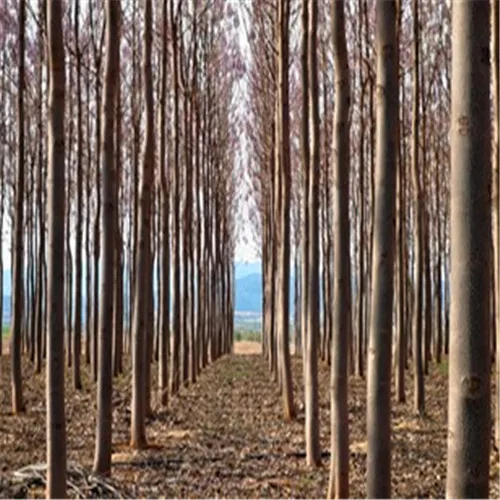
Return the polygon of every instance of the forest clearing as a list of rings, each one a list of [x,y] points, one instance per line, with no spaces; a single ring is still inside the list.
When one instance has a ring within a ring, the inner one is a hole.
[[[277,387],[270,380],[257,343],[235,343],[235,355],[226,356],[205,371],[196,384],[182,389],[168,411],[154,403],[154,416],[148,419],[148,441],[151,448],[135,453],[128,445],[130,380],[128,376],[117,378],[113,394],[113,472],[111,484],[125,498],[324,498],[328,483],[329,447],[329,426],[328,365],[319,366],[321,441],[324,457],[324,466],[314,470],[306,466],[304,459],[303,409],[293,424],[283,422]],[[429,375],[427,416],[421,420],[415,416],[409,405],[394,405],[392,414],[393,430],[393,465],[397,471],[392,478],[393,495],[397,498],[441,498],[445,496],[446,456],[446,414],[447,382],[446,363],[434,368]],[[0,497],[45,497],[45,485],[42,480],[16,481],[12,473],[28,464],[45,463],[45,417],[43,375],[35,376],[27,366],[26,400],[31,410],[24,415],[9,415],[9,401],[2,398],[0,416],[0,446],[2,450],[2,469],[0,473]],[[67,396],[68,461],[77,463],[90,475],[92,464],[95,420],[94,385],[84,380],[86,389],[81,394],[69,389]],[[351,438],[350,457],[352,496],[358,498],[366,497],[366,389],[364,381],[352,378],[350,382],[349,421]],[[301,359],[291,357],[298,405],[303,406]],[[498,498],[498,454],[492,447],[490,498]],[[97,488],[86,492],[88,497],[116,497],[116,493]],[[2,384],[8,383],[7,361],[3,359]],[[69,487],[68,494],[77,498],[77,491]],[[82,481],[75,485],[82,491]]]

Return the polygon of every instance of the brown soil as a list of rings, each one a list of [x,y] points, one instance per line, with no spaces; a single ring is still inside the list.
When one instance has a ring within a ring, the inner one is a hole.
[[[234,348],[234,353],[237,355],[246,355],[261,354],[262,350],[261,342],[249,341],[241,341],[235,343]]]
[[[172,497],[193,498],[291,497],[308,498],[325,498],[328,483],[329,445],[329,374],[327,365],[320,365],[321,437],[325,464],[315,471],[306,466],[304,456],[302,366],[299,358],[293,358],[294,385],[298,417],[292,424],[282,421],[280,392],[268,376],[266,364],[260,355],[247,354],[261,348],[259,344],[246,342],[236,346],[237,355],[225,357],[206,370],[195,385],[183,389],[167,410],[156,407],[147,427],[150,449],[136,453],[128,447],[130,416],[130,376],[116,378],[113,398],[114,410],[114,427],[113,484],[123,495],[144,498]],[[427,416],[423,419],[414,418],[410,403],[392,406],[393,427],[393,497],[445,497],[447,382],[445,368],[435,366],[426,381]],[[3,357],[0,361],[0,497],[44,495],[43,480],[19,487],[13,484],[13,472],[29,464],[43,463],[45,459],[45,409],[44,374],[36,375],[28,363],[24,365],[25,395],[28,411],[25,415],[11,416],[10,408],[9,358]],[[68,378],[66,399],[68,442],[68,459],[87,471],[91,469],[94,447],[95,419],[95,391],[85,371],[84,390],[75,394]],[[351,496],[361,498],[366,496],[366,382],[352,378],[350,382],[350,404]],[[498,497],[498,455],[492,450],[491,486],[490,497]],[[102,492],[91,490],[89,496],[102,496]],[[406,387],[412,387],[409,373]]]

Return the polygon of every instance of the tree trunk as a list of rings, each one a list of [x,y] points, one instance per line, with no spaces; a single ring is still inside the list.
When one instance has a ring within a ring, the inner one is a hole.
[[[124,326],[124,263],[124,256],[123,241],[120,222],[120,196],[122,181],[122,159],[121,155],[122,141],[122,102],[120,85],[117,85],[117,91],[115,111],[116,121],[114,128],[115,134],[115,185],[114,200],[116,208],[115,215],[114,254],[115,258],[114,269],[114,277],[113,340],[112,353],[113,359],[113,375],[116,376],[123,371],[123,348]],[[120,68],[120,54],[118,50],[118,57],[117,67]]]
[[[359,211],[360,215],[359,224],[359,242],[358,281],[357,286],[358,304],[357,315],[358,313],[356,345],[356,375],[362,379],[364,376],[364,348],[365,310],[364,306],[365,286],[364,274],[365,250],[365,207],[366,203],[365,194],[365,118],[365,84],[363,80],[363,43],[361,15],[362,11],[362,0],[358,0],[359,19],[358,26],[358,47],[359,69],[359,79],[361,88],[360,105],[360,134],[359,157],[359,192],[360,206]]]
[[[47,1],[47,28],[49,72],[50,76],[48,116],[49,120],[48,137],[48,215],[49,237],[48,301],[47,308],[48,328],[46,398],[47,402],[47,498],[66,498],[66,426],[64,393],[65,395],[64,350],[64,246],[60,243],[65,241],[65,159],[64,148],[65,82],[64,47],[62,21],[62,2]]]
[[[391,0],[378,0],[376,6],[377,95],[376,136],[376,151],[373,235],[371,307],[368,364],[367,415],[368,448],[367,463],[367,496],[371,498],[389,498],[391,490],[391,376],[394,255],[396,180],[396,149],[399,100],[396,18],[396,2]]]
[[[147,410],[146,405],[146,371],[148,367],[148,318],[151,287],[150,243],[151,231],[151,206],[154,171],[154,147],[153,130],[154,124],[151,58],[152,34],[152,0],[145,0],[144,7],[143,60],[144,92],[146,107],[146,125],[140,184],[140,192],[137,260],[135,272],[134,317],[132,329],[133,348],[132,363],[132,405],[131,428],[131,447],[139,449],[146,447],[145,419]]]
[[[113,358],[112,353],[114,296],[116,224],[115,215],[115,177],[116,165],[114,136],[116,97],[119,83],[120,11],[120,4],[113,0],[106,0],[105,6],[106,14],[106,56],[101,119],[103,124],[100,145],[100,166],[102,174],[102,196],[103,204],[101,224],[102,246],[102,261],[100,285],[98,370],[96,442],[93,471],[98,474],[108,475],[111,470],[112,422],[112,402]]]
[[[308,225],[307,250],[305,254],[308,264],[306,276],[307,295],[306,312],[307,333],[305,347],[306,365],[305,369],[306,451],[308,465],[318,466],[321,462],[321,451],[319,437],[318,369],[318,342],[320,322],[319,291],[319,230],[318,226],[319,210],[320,139],[319,134],[318,72],[317,57],[317,40],[318,6],[316,0],[309,0],[307,33],[308,41],[307,46],[308,50],[307,65],[309,96],[309,121],[311,125],[311,151],[309,164],[306,166],[308,179],[307,201],[308,209]]]
[[[451,300],[450,319],[448,433],[448,452],[446,494],[448,498],[488,498],[489,492],[490,437],[491,432],[490,385],[490,346],[491,308],[490,304],[491,248],[491,180],[490,53],[490,2],[468,1],[454,3],[452,11],[452,78],[451,101],[451,213],[450,224],[451,263],[450,294]]]
[[[289,97],[289,80],[288,76],[289,58],[289,0],[278,0],[278,45],[277,49],[278,67],[278,127],[279,139],[277,143],[279,177],[278,181],[280,185],[279,195],[281,199],[278,205],[280,220],[278,226],[280,231],[279,246],[278,282],[280,285],[278,311],[278,318],[279,330],[278,337],[280,344],[279,348],[281,355],[281,374],[284,420],[293,420],[295,416],[289,342],[290,313],[289,309],[290,283],[290,202],[291,180],[290,152]]]
[[[161,200],[162,257],[161,270],[160,309],[159,349],[158,380],[158,386],[159,398],[162,405],[168,405],[168,363],[170,331],[170,248],[169,199],[169,175],[166,164],[166,101],[167,67],[167,39],[168,23],[167,0],[163,0],[162,27],[163,34],[161,66],[162,76],[161,81],[160,112],[160,137],[159,152],[160,158]]]
[[[332,29],[334,60],[335,90],[335,106],[333,144],[334,188],[334,228],[336,236],[334,240],[334,269],[333,306],[331,384],[331,456],[328,498],[349,498],[349,430],[348,407],[348,371],[349,335],[351,303],[350,248],[350,225],[349,214],[350,160],[349,156],[350,146],[349,126],[350,90],[350,79],[345,28],[344,1],[338,0],[332,4]]]
[[[170,394],[174,395],[178,393],[180,382],[180,353],[181,331],[181,266],[180,223],[180,176],[179,153],[179,129],[180,125],[179,120],[178,58],[178,45],[177,22],[175,18],[174,5],[174,1],[170,0],[170,13],[172,36],[172,59],[173,73],[172,77],[174,94],[174,111],[173,115],[174,145],[173,160],[174,164],[173,181],[173,205],[174,209],[173,218],[174,245],[173,266],[173,306],[172,331],[173,335],[171,369],[170,386]]]
[[[75,0],[74,27],[74,34],[76,46],[76,59],[77,117],[77,145],[76,178],[77,194],[76,233],[76,249],[75,262],[76,266],[75,287],[75,319],[73,341],[73,384],[75,389],[81,389],[82,385],[81,380],[80,368],[81,350],[81,334],[82,320],[81,316],[82,308],[82,235],[83,195],[83,174],[82,169],[83,147],[82,120],[81,83],[81,54],[79,44],[79,10],[80,0]]]
[[[414,58],[413,81],[413,103],[412,126],[412,167],[414,202],[414,275],[413,279],[414,285],[413,330],[413,364],[414,386],[414,410],[419,416],[423,415],[425,405],[422,354],[422,322],[423,300],[423,261],[424,257],[423,236],[423,213],[424,209],[421,189],[419,167],[419,115],[420,111],[419,102],[420,95],[419,86],[420,82],[419,69],[419,29],[418,0],[412,0],[413,16],[413,48]]]
[[[12,410],[14,414],[25,411],[22,386],[22,371],[21,360],[23,321],[23,285],[24,249],[23,238],[24,230],[23,213],[24,209],[25,159],[25,144],[24,129],[25,125],[24,100],[25,76],[25,35],[26,5],[25,0],[20,0],[18,8],[19,15],[18,28],[18,54],[17,111],[17,166],[15,186],[15,210],[13,252],[13,278],[11,348],[11,376],[12,398]]]

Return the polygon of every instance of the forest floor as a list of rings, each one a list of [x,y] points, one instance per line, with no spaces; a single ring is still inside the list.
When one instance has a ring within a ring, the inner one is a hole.
[[[265,362],[259,354],[258,343],[237,343],[235,355],[224,357],[204,371],[196,384],[183,388],[167,410],[153,404],[154,414],[148,421],[147,432],[150,448],[141,452],[133,452],[128,446],[130,415],[130,376],[115,378],[113,400],[113,460],[112,479],[108,482],[115,490],[76,484],[76,476],[72,478],[74,488],[67,492],[72,496],[118,496],[146,498],[171,497],[194,498],[245,498],[273,497],[324,498],[327,492],[329,456],[329,368],[322,362],[319,370],[321,435],[323,466],[314,470],[306,466],[304,455],[302,362],[293,356],[294,395],[298,413],[297,421],[286,423],[282,417],[280,395],[276,385],[270,380]],[[422,420],[413,416],[411,400],[412,377],[407,373],[407,404],[392,404],[393,437],[392,476],[393,498],[445,497],[447,385],[446,365],[432,366],[426,381],[426,416]],[[35,472],[39,479],[16,484],[13,472],[31,464],[39,464],[45,462],[45,375],[35,375],[29,363],[24,366],[24,393],[28,411],[19,417],[10,415],[9,358],[3,356],[0,370],[0,497],[44,497],[43,473]],[[95,389],[84,368],[84,391],[74,392],[68,379],[66,395],[68,458],[74,470],[88,474],[92,466],[95,428]],[[351,497],[366,498],[366,386],[364,381],[351,377],[349,404]],[[498,498],[498,453],[492,450],[490,498]],[[153,384],[157,376],[153,370]]]

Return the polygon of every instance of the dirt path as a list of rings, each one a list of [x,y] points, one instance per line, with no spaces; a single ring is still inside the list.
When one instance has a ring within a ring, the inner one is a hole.
[[[311,471],[305,466],[301,380],[302,367],[298,359],[294,357],[293,366],[296,403],[299,410],[297,422],[285,423],[281,417],[280,397],[276,386],[269,379],[266,365],[259,355],[241,353],[257,346],[238,346],[238,355],[223,358],[204,372],[195,385],[183,389],[168,410],[155,408],[157,414],[148,422],[148,438],[151,448],[141,453],[133,453],[127,445],[130,419],[129,405],[130,391],[129,376],[116,379],[114,397],[114,433],[113,478],[128,494],[141,498],[174,497],[229,497],[236,498],[281,497],[324,498],[328,481],[328,455],[326,451],[323,468]],[[445,492],[446,450],[446,374],[442,367],[433,371],[433,380],[427,382],[428,417],[421,421],[412,416],[410,405],[394,405],[393,410],[393,497],[443,497]],[[9,416],[8,365],[6,361],[1,368],[2,381],[0,415],[0,498],[2,494],[2,482],[12,477],[12,471],[30,463],[43,462],[45,451],[44,375],[34,375],[29,366],[25,366],[25,392],[29,411],[24,417]],[[94,447],[95,413],[94,385],[85,380],[86,390],[78,394],[67,388],[68,444],[68,458],[87,468],[91,467]],[[352,379],[350,402],[351,462],[351,496],[364,498],[366,457],[365,382]],[[329,436],[328,367],[322,364],[320,368],[321,436],[323,449],[328,450]],[[492,483],[498,473],[498,457],[493,456]],[[25,493],[43,497],[43,487]],[[498,486],[495,480],[490,496],[498,497]]]

